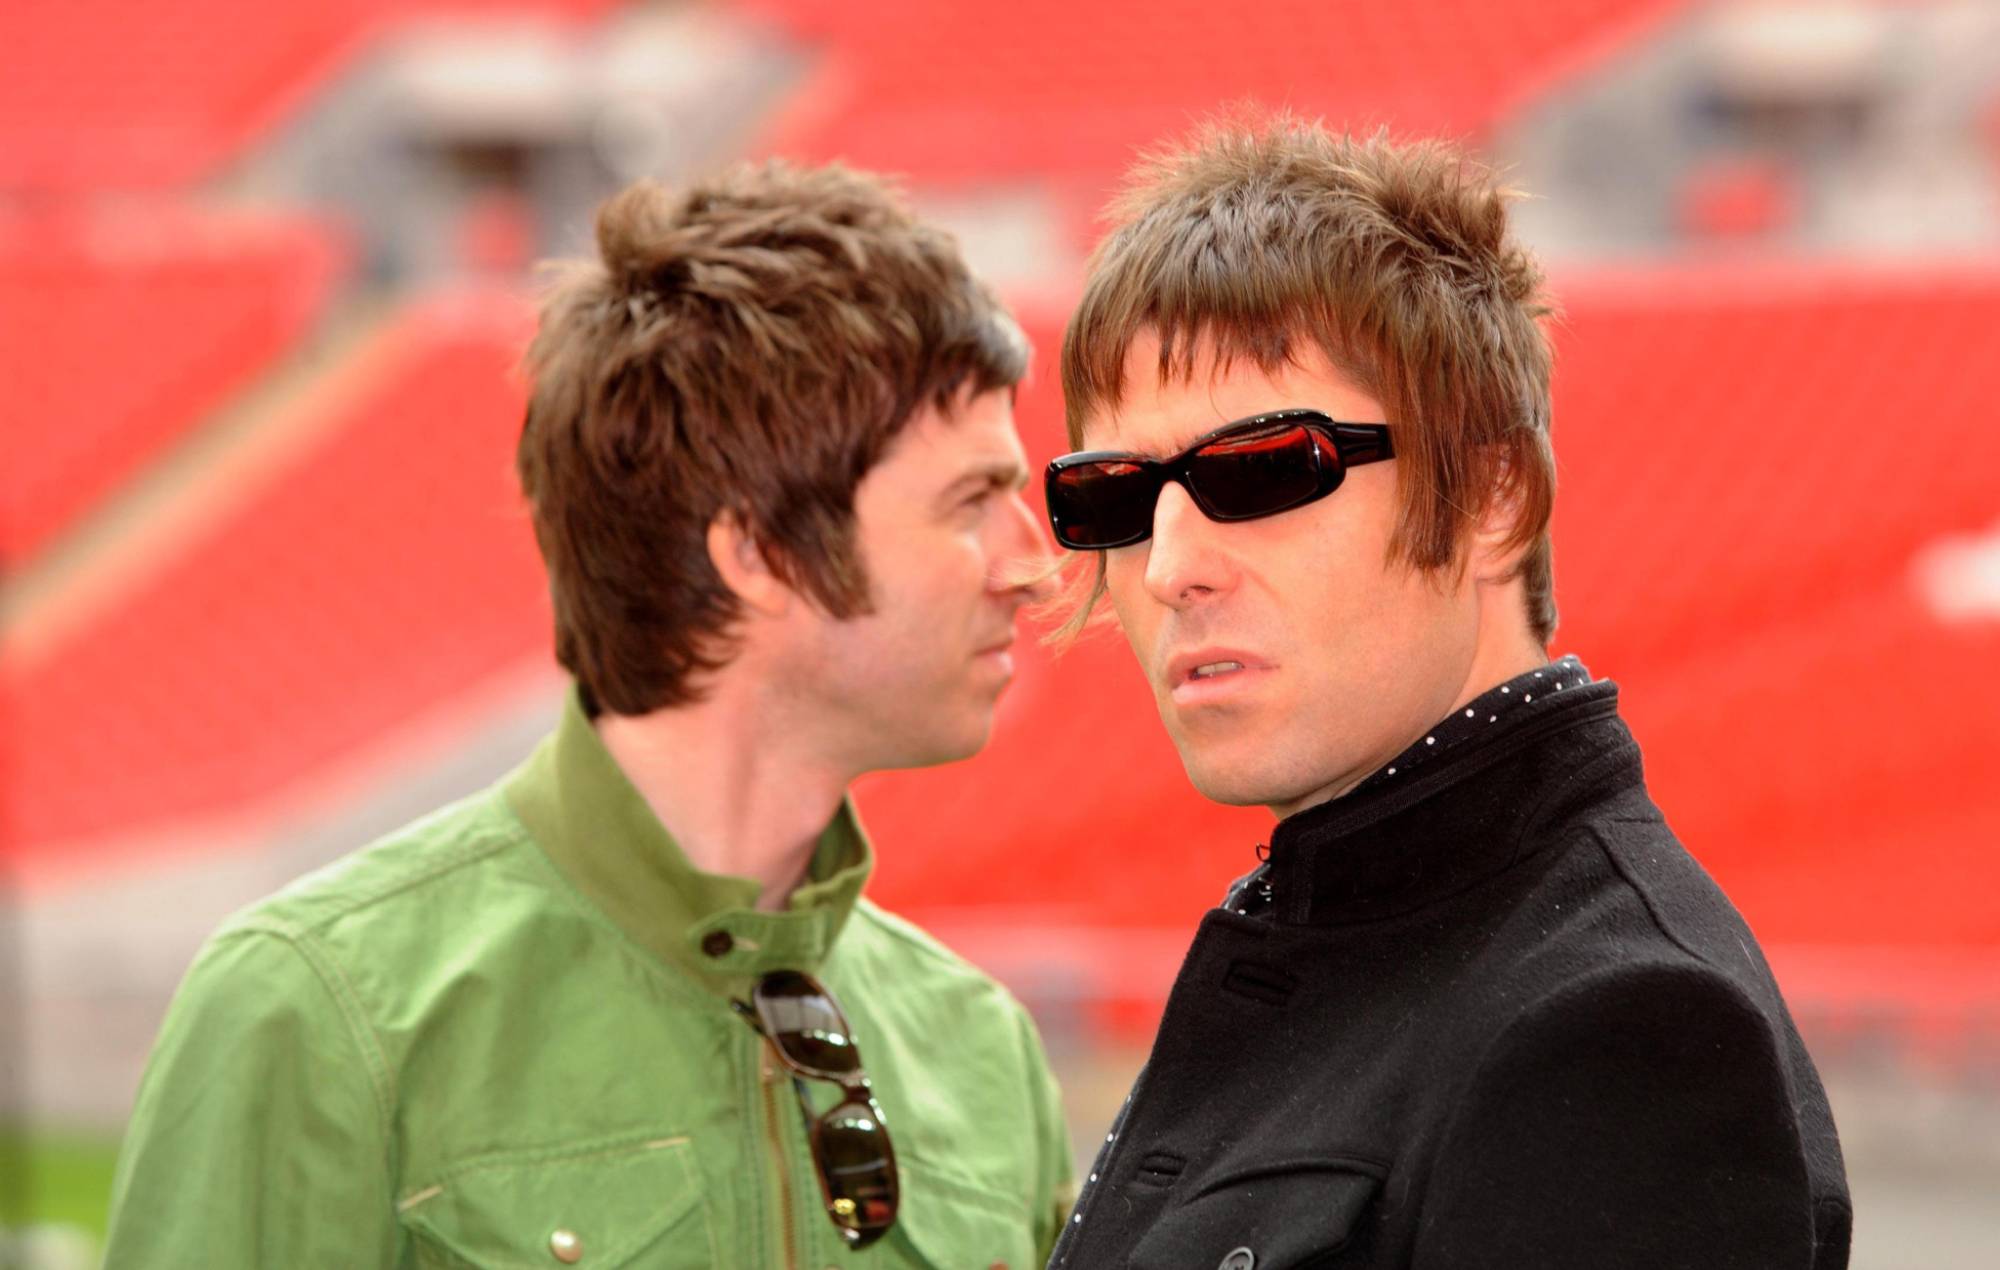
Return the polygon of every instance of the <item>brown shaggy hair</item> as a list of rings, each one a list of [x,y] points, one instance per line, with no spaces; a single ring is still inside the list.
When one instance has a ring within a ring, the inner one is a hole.
[[[587,707],[631,715],[698,700],[701,676],[728,663],[740,604],[713,569],[706,530],[719,513],[738,515],[775,571],[828,614],[844,619],[870,610],[868,582],[854,545],[854,489],[914,413],[927,404],[948,412],[963,394],[1013,388],[1027,369],[1027,343],[1014,322],[968,269],[950,236],[919,223],[881,179],[837,167],[806,169],[775,163],[739,168],[675,194],[643,181],[604,203],[595,220],[598,258],[560,265],[526,360],[532,391],[516,461],[550,579],[558,659],[578,680]]]
[[[1302,341],[1382,403],[1397,446],[1400,513],[1389,556],[1429,571],[1460,563],[1466,534],[1496,496],[1517,511],[1510,546],[1519,547],[1530,627],[1545,645],[1556,626],[1548,526],[1556,477],[1549,439],[1551,351],[1540,321],[1553,313],[1537,262],[1507,234],[1507,192],[1492,172],[1443,141],[1396,144],[1381,134],[1360,140],[1282,114],[1262,124],[1221,121],[1140,162],[1108,212],[1113,227],[1092,257],[1082,299],[1066,330],[1061,365],[1069,438],[1080,449],[1086,421],[1120,403],[1129,345],[1144,331],[1159,337],[1161,382],[1192,379],[1199,350],[1211,351],[1220,367],[1245,357],[1267,372],[1295,359]],[[1075,579],[1063,639],[1089,623],[1104,594],[1102,552],[1093,572]]]

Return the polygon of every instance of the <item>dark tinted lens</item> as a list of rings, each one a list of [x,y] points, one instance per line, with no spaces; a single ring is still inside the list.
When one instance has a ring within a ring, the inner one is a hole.
[[[1052,525],[1062,545],[1081,550],[1120,545],[1143,536],[1149,531],[1158,490],[1157,471],[1139,463],[1117,459],[1071,465],[1054,471],[1046,485]]]
[[[898,1203],[896,1171],[888,1136],[873,1102],[851,1101],[835,1108],[818,1122],[814,1135],[814,1149],[825,1186],[828,1210],[855,1246],[865,1245],[895,1221]]]
[[[859,1058],[842,1015],[830,996],[815,981],[798,972],[782,971],[764,975],[753,992],[753,1002],[763,1029],[791,1065],[809,1075],[840,1079],[859,1071]]]
[[[1186,469],[1191,492],[1207,514],[1221,519],[1245,519],[1267,515],[1297,506],[1330,489],[1340,473],[1339,455],[1331,443],[1321,444],[1319,434],[1303,426],[1292,425],[1220,438],[1188,458]]]

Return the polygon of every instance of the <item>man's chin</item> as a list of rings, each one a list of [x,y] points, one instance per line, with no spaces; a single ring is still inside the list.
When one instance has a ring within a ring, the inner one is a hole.
[[[984,749],[991,738],[993,719],[990,713],[976,723],[969,721],[960,729],[951,733],[938,732],[919,738],[914,738],[878,763],[874,770],[899,770],[931,767],[965,760],[974,757]]]
[[[1216,803],[1233,806],[1267,806],[1286,795],[1269,775],[1231,764],[1209,761],[1192,756],[1183,750],[1182,757],[1185,771],[1191,783],[1200,794]]]
[[[1267,746],[1234,747],[1202,746],[1174,738],[1190,784],[1207,799],[1223,805],[1265,807],[1281,818],[1327,797],[1328,783],[1322,772],[1300,770],[1273,763]]]

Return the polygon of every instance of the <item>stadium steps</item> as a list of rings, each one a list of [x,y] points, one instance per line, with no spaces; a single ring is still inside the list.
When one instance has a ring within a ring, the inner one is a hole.
[[[204,525],[226,512],[231,500],[256,482],[258,473],[331,422],[332,412],[313,403],[330,401],[353,376],[350,368],[357,354],[374,340],[393,309],[384,297],[357,291],[331,307],[316,327],[226,401],[188,429],[12,575],[1,613],[9,661],[33,664],[124,595]]]
[[[8,462],[0,471],[0,558],[18,570],[58,544],[98,503],[133,478],[310,332],[331,300],[352,256],[339,228],[312,215],[206,206],[179,199],[96,201],[0,209],[0,375],[9,385]]]
[[[513,371],[527,319],[517,300],[462,294],[404,306],[355,326],[335,362],[283,386],[224,432],[208,459],[162,485],[153,504],[134,508],[120,546],[138,544],[136,563],[109,547],[89,570],[79,564],[60,590],[51,581],[10,637],[0,683],[13,696],[11,762],[17,793],[6,809],[24,869],[59,872],[143,857],[148,842],[188,842],[203,822],[270,798],[531,655],[546,660],[546,598],[509,465],[521,402]]]

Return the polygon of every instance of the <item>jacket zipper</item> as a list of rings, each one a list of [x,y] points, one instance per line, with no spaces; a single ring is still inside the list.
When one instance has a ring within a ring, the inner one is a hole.
[[[798,1270],[798,1233],[795,1228],[794,1208],[788,1157],[778,1119],[778,1102],[774,1086],[780,1075],[767,1041],[760,1043],[761,1081],[767,1140],[776,1169],[780,1220],[781,1242],[786,1270]]]

